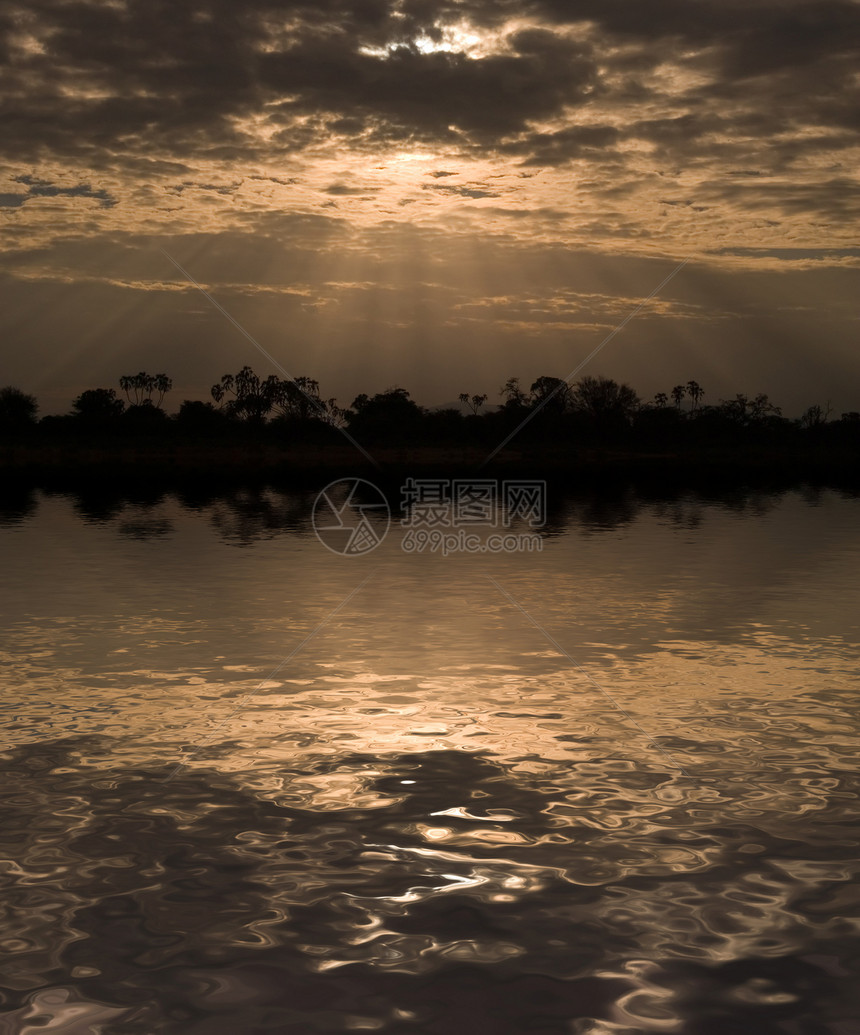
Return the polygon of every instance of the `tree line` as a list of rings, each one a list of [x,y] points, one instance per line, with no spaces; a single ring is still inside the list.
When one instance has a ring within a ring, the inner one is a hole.
[[[523,442],[550,441],[662,446],[681,441],[735,443],[752,437],[789,440],[803,434],[860,439],[860,413],[849,412],[834,420],[829,406],[811,405],[799,419],[787,419],[766,394],[740,395],[707,403],[705,389],[693,379],[643,401],[632,387],[605,377],[587,375],[572,383],[552,376],[540,376],[526,389],[517,377],[510,377],[498,391],[499,402],[490,405],[487,393],[459,393],[460,408],[428,409],[419,405],[405,388],[393,387],[374,395],[360,394],[345,409],[321,394],[319,382],[308,376],[292,379],[258,375],[247,365],[234,374],[225,374],[210,388],[211,401],[184,400],[175,415],[169,416],[163,405],[174,384],[166,374],[139,373],[118,378],[119,388],[91,388],[75,397],[70,414],[39,417],[36,399],[13,385],[0,389],[0,431],[6,438],[31,434],[161,436],[217,438],[268,436],[277,439],[333,438],[332,431],[343,427],[361,442],[496,443],[519,426]]]

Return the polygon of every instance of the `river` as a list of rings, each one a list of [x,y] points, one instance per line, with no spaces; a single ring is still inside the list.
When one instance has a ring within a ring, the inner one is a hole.
[[[1,515],[4,720],[0,887],[3,910],[0,1032],[219,1035],[369,1031],[385,1035],[482,1033],[850,1035],[858,1031],[858,670],[860,659],[860,497],[801,485],[789,491],[714,494],[556,493],[537,548],[491,553],[405,551],[399,514],[378,548],[352,557],[321,544],[309,521],[315,493],[258,488],[196,495],[23,493]]]

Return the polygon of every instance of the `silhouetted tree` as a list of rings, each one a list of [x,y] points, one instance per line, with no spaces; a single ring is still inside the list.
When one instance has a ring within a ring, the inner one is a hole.
[[[262,379],[247,365],[234,375],[224,375],[218,383],[212,386],[211,393],[215,401],[224,407],[225,412],[230,416],[241,418],[254,423],[262,423],[273,410],[281,420],[302,422],[318,420],[328,424],[339,425],[343,423],[345,411],[338,407],[335,398],[325,400],[319,395],[319,381],[304,376],[293,379],[281,379],[274,375]]]
[[[213,385],[210,391],[215,403],[224,404],[227,414],[255,423],[261,423],[276,404],[281,394],[281,381],[273,374],[262,380],[249,366],[244,366],[236,375],[224,374],[219,383]]]
[[[35,397],[26,394],[15,386],[7,386],[0,389],[0,431],[20,430],[34,424],[38,410],[38,405]]]
[[[526,407],[528,403],[528,398],[525,392],[522,391],[518,377],[511,377],[505,383],[500,390],[500,394],[505,400],[503,404],[504,408],[509,409],[521,409]]]
[[[566,411],[570,407],[572,399],[572,393],[570,385],[565,380],[552,376],[545,375],[538,378],[531,386],[530,391],[532,403],[551,413],[560,414]]]
[[[338,407],[335,398],[323,399],[320,395],[318,381],[307,376],[301,376],[294,379],[281,379],[275,393],[274,407],[283,419],[297,421],[320,420],[326,423],[338,426],[344,421],[345,411]]]
[[[125,375],[119,378],[119,385],[125,393],[130,405],[135,406],[149,404],[160,407],[165,395],[172,387],[172,380],[165,374],[150,375],[142,371],[135,375]],[[158,397],[153,401],[153,393]]]
[[[365,394],[357,396],[347,414],[350,431],[354,431],[360,437],[385,439],[394,444],[401,438],[413,437],[420,432],[422,421],[426,412],[411,399],[408,391],[399,387],[394,387],[370,397]]]
[[[749,420],[749,400],[747,396],[739,392],[734,399],[728,400],[721,400],[718,408],[721,415],[726,418],[738,424],[747,424]]]
[[[690,380],[686,386],[687,392],[691,399],[691,413],[695,411],[701,398],[705,393],[699,384],[694,380]]]
[[[573,409],[585,418],[594,429],[601,432],[619,431],[630,426],[633,417],[639,406],[639,397],[630,386],[602,377],[586,376],[576,383],[572,389],[571,398]]]
[[[755,396],[750,406],[751,416],[753,420],[758,422],[770,417],[781,417],[781,408],[771,403],[768,396],[765,394],[761,393]]]
[[[801,426],[808,429],[812,429],[820,427],[826,423],[832,411],[829,401],[827,407],[823,409],[818,403],[807,408],[800,420]]]
[[[660,392],[654,395],[654,405],[659,408],[665,408],[668,404],[668,397],[666,393]]]
[[[90,421],[105,421],[118,417],[123,411],[125,407],[123,400],[118,398],[114,389],[98,388],[84,391],[71,403],[77,417]]]
[[[165,430],[170,423],[170,419],[161,407],[154,405],[151,400],[145,399],[142,403],[129,406],[121,415],[125,429],[135,434],[150,434]]]
[[[309,377],[302,376],[292,380],[281,380],[276,395],[275,407],[281,415],[289,419],[302,420],[317,416],[322,406],[319,393],[319,382]]]
[[[675,403],[678,410],[680,410],[682,400],[686,394],[686,389],[684,385],[676,385],[671,391],[671,396]]]
[[[760,393],[752,399],[740,392],[731,400],[720,400],[720,409],[725,414],[744,424],[754,424],[761,423],[769,417],[779,417],[782,411],[771,403],[767,395]]]
[[[473,414],[477,415],[482,406],[486,403],[488,396],[485,394],[480,395],[476,394],[470,396],[468,393],[461,393],[458,398],[461,403],[469,407]]]
[[[183,400],[177,415],[177,422],[184,430],[191,431],[209,432],[224,427],[227,422],[225,414],[210,403],[197,400]]]
[[[720,400],[720,405],[716,408],[720,415],[735,423],[746,427],[763,424],[770,419],[781,415],[781,409],[769,402],[768,395],[760,393],[751,400],[744,393],[738,393],[733,400]]]

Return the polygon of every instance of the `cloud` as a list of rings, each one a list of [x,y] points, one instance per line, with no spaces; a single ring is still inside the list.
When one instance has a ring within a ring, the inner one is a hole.
[[[176,193],[182,193],[185,189],[190,189],[204,191],[210,191],[224,196],[228,196],[236,192],[242,186],[241,182],[232,184],[221,184],[199,183],[192,180],[186,180],[175,188]]]
[[[0,118],[4,153],[9,161],[40,162],[51,156],[86,168],[147,175],[147,163],[252,163],[344,146],[361,153],[415,142],[445,147],[465,158],[501,156],[532,166],[561,167],[579,161],[630,161],[639,140],[648,144],[656,161],[744,158],[757,150],[765,163],[794,163],[809,155],[808,128],[818,127],[828,151],[856,145],[860,119],[860,84],[853,73],[860,48],[860,5],[849,0],[653,0],[645,5],[622,0],[424,0],[304,3],[293,0],[250,0],[239,7],[224,0],[204,0],[192,6],[130,0],[126,3],[48,0],[26,5],[12,1],[0,26],[0,59],[5,63],[7,110]]]
[[[795,262],[799,260],[828,261],[840,258],[860,259],[860,247],[852,248],[821,248],[817,249],[789,248],[766,249],[760,248],[729,248],[716,250],[716,254],[723,254],[743,256],[765,256],[788,262]]]
[[[584,0],[296,0],[200,0],[191,6],[139,0],[9,0],[0,19],[0,58],[6,83],[0,121],[0,200],[12,248],[60,239],[85,229],[108,237],[191,234],[204,224],[211,235],[286,233],[281,215],[305,218],[343,213],[344,232],[395,221],[465,233],[475,228],[606,251],[746,257],[751,262],[777,248],[849,247],[859,206],[855,150],[860,142],[860,4],[846,0]],[[39,204],[51,198],[90,204]]]
[[[604,160],[614,153],[614,147],[624,136],[619,128],[609,125],[572,126],[555,132],[532,133],[505,147],[508,153],[522,156],[526,165],[550,166],[568,164],[572,159],[593,157]]]
[[[28,190],[23,194],[0,194],[0,198],[6,199],[0,203],[8,207],[19,207],[27,201],[38,198],[48,198],[63,197],[96,199],[104,207],[109,208],[117,204],[117,200],[104,189],[93,189],[90,184],[80,184],[70,187],[62,186],[27,175],[14,176],[12,181],[27,186]]]
[[[342,183],[336,183],[323,188],[325,194],[337,196],[342,196],[365,195],[377,192],[380,189],[376,187],[352,187]]]
[[[488,190],[484,186],[480,185],[472,187],[468,186],[463,186],[439,184],[423,184],[422,187],[425,190],[435,191],[447,195],[453,195],[475,199],[486,198],[497,198],[503,196],[500,192]]]

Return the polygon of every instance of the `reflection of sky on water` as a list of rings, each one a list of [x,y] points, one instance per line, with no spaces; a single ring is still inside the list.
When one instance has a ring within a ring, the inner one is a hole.
[[[407,556],[391,537],[375,555],[349,560],[326,553],[297,521],[295,501],[218,502],[192,514],[169,500],[83,524],[64,500],[50,499],[2,532],[7,588],[3,657],[6,707],[3,881],[11,911],[3,946],[15,956],[4,1009],[14,1032],[87,1023],[118,1032],[321,1031],[522,1031],[663,1032],[790,1031],[791,1018],[817,1018],[841,1035],[860,1014],[844,976],[856,927],[856,839],[857,501],[828,494],[815,505],[792,493],[757,509],[686,503],[638,508],[619,525],[573,501],[540,555],[481,558]],[[600,685],[589,683],[482,575],[488,570]],[[278,672],[272,671],[371,572],[367,585]],[[654,741],[694,778],[682,776]]]

